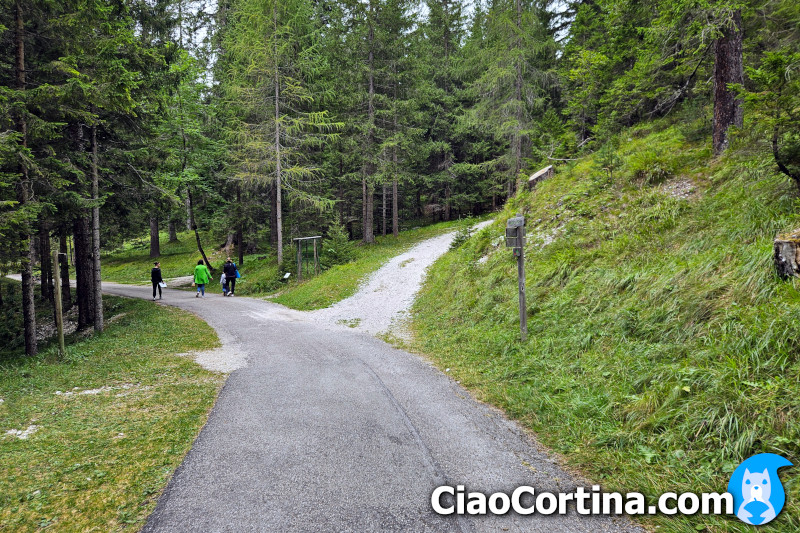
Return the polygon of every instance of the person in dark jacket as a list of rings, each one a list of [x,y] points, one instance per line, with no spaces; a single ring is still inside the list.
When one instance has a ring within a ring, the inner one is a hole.
[[[155,262],[154,267],[151,271],[151,280],[153,287],[153,301],[157,300],[156,299],[156,291],[158,291],[158,298],[161,299],[162,297],[162,290],[160,285],[163,281],[159,262]]]
[[[226,278],[225,285],[225,289],[230,289],[225,291],[228,296],[234,296],[235,287],[237,276],[237,267],[235,263],[233,263],[230,257],[228,257],[224,266],[223,269]]]

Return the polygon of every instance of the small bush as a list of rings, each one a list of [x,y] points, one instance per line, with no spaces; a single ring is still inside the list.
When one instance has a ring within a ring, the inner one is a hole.
[[[605,144],[595,153],[593,166],[595,171],[603,173],[610,177],[613,177],[614,172],[623,165],[623,161],[617,153],[617,143],[610,141]]]
[[[322,269],[327,269],[335,265],[348,263],[355,258],[355,252],[354,243],[349,240],[348,235],[343,226],[337,223],[332,223],[328,229],[327,236],[322,242],[322,250],[320,262]]]
[[[470,239],[471,235],[470,227],[463,227],[457,231],[451,244],[449,249],[454,250],[459,248]]]

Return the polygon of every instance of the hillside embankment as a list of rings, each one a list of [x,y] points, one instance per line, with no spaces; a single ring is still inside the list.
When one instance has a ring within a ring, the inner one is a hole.
[[[725,491],[732,471],[745,457],[762,452],[779,453],[795,463],[800,459],[800,297],[796,281],[777,278],[772,263],[772,242],[777,234],[800,227],[796,188],[777,172],[768,152],[752,139],[741,139],[725,156],[714,161],[706,144],[683,125],[649,124],[626,133],[588,157],[558,168],[555,176],[511,200],[496,222],[435,263],[415,305],[416,349],[427,354],[480,397],[498,406],[536,432],[539,438],[609,489],[640,491],[652,497],[666,491]],[[506,220],[519,212],[527,217],[526,269],[529,341],[519,342],[516,260],[501,241]],[[740,531],[749,527],[734,519],[701,517],[659,517],[653,522],[665,531]],[[791,468],[782,470],[788,508],[763,531],[800,531],[800,486]]]

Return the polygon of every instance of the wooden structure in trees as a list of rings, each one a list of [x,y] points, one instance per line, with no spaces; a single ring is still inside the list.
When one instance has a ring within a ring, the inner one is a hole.
[[[313,236],[311,237],[294,238],[293,241],[296,242],[297,248],[297,277],[298,281],[302,280],[304,258],[303,249],[307,247],[309,241],[313,244],[313,249],[314,275],[319,274],[319,257],[317,243],[323,236]]]

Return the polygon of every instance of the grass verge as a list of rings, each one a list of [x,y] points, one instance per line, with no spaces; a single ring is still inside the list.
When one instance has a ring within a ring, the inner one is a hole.
[[[83,340],[76,333],[64,361],[58,361],[52,346],[34,358],[17,357],[0,364],[0,472],[0,529],[11,531],[36,531],[50,527],[59,531],[137,531],[152,510],[161,491],[189,448],[206,419],[224,377],[204,370],[188,358],[174,355],[180,352],[209,349],[219,344],[213,329],[189,313],[147,302],[106,297],[107,328],[103,334]],[[11,429],[28,433],[26,440],[7,433]]]
[[[415,349],[427,354],[482,399],[499,406],[538,434],[539,439],[609,490],[638,491],[653,499],[665,491],[724,492],[733,469],[745,458],[761,452],[779,453],[797,465],[800,456],[800,295],[794,282],[778,280],[772,268],[772,240],[777,233],[800,227],[793,184],[774,173],[772,162],[753,139],[743,140],[726,158],[711,163],[707,147],[686,140],[680,127],[648,124],[652,131],[632,130],[614,148],[616,168],[612,171],[603,151],[561,171],[550,180],[510,201],[498,221],[434,264],[414,308]],[[506,218],[522,210],[529,221],[526,253],[529,342],[519,343],[515,258],[501,243]],[[753,531],[735,518],[697,516],[648,518],[648,523],[668,532]],[[781,470],[788,503],[780,517],[760,530],[767,532],[800,531],[800,481],[795,467]]]

